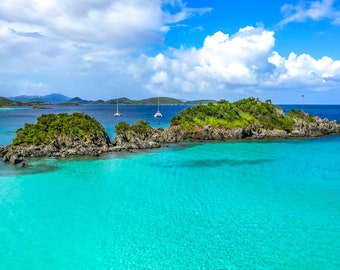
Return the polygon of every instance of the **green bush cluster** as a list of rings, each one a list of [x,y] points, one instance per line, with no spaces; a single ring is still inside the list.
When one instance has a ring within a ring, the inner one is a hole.
[[[153,129],[149,124],[150,123],[144,120],[140,120],[135,123],[136,124],[130,125],[125,122],[120,122],[115,125],[115,133],[118,135],[126,135],[130,133],[136,133],[142,135],[147,134],[149,131]]]
[[[36,124],[30,124],[26,123],[23,128],[17,130],[16,135],[12,143],[13,146],[24,145],[36,145],[49,144],[55,139],[61,136],[63,137],[72,138],[78,137],[78,138],[90,140],[94,137],[107,136],[106,132],[102,125],[95,119],[83,113],[74,113],[70,115],[65,113],[60,114],[45,114],[39,117]]]
[[[262,102],[258,99],[252,97],[240,100],[232,103],[224,100],[219,101],[215,104],[211,103],[207,105],[199,105],[186,109],[182,111],[171,119],[170,126],[179,126],[183,129],[193,129],[209,125],[216,127],[228,128],[228,129],[253,125],[259,126],[270,129],[280,129],[288,131],[291,131],[294,123],[293,119],[280,113],[280,108],[272,104],[270,101]]]
[[[292,109],[288,114],[289,117],[294,118],[302,119],[309,122],[314,122],[316,121],[314,116],[307,114],[301,110],[298,110]]]

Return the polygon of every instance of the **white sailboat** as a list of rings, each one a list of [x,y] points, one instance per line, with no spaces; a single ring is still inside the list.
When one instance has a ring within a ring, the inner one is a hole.
[[[161,113],[160,114],[159,105],[159,96],[158,99],[158,109],[156,113],[154,114],[154,118],[162,118],[163,117]]]
[[[115,117],[119,117],[122,115],[119,113],[118,104],[118,97],[117,99],[117,110],[115,114],[114,115]]]

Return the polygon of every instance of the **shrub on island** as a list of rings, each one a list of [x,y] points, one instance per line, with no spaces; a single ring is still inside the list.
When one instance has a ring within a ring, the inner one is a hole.
[[[94,118],[82,113],[76,113],[70,114],[62,113],[60,114],[44,114],[38,118],[36,124],[30,124],[26,123],[23,128],[18,129],[15,137],[12,143],[12,147],[35,145],[46,145],[51,143],[56,140],[64,139],[72,139],[70,140],[78,139],[82,141],[91,142],[95,143],[97,139],[107,141],[108,137],[107,133],[103,126]]]
[[[314,116],[307,114],[301,110],[298,110],[292,109],[288,114],[289,117],[297,119],[301,119],[311,123],[314,123],[316,120]]]
[[[3,161],[15,164],[24,162],[26,158],[37,157],[52,157],[85,156],[97,156],[110,151],[111,144],[107,133],[103,126],[95,119],[83,113],[76,113],[70,114],[62,113],[60,114],[44,114],[37,119],[37,123],[33,124],[25,124],[23,128],[18,129],[12,144],[0,149],[0,156]]]
[[[150,123],[144,120],[140,120],[135,123],[136,124],[130,125],[125,122],[120,122],[115,125],[115,132],[117,135],[121,135],[126,136],[132,133],[140,135],[144,135],[146,134],[153,129],[150,125]]]
[[[206,105],[198,105],[184,110],[171,119],[171,126],[179,126],[184,130],[189,130],[206,126],[210,126],[220,128],[230,129],[251,126],[260,126],[269,129],[278,129],[288,131],[288,132],[292,130],[294,123],[293,119],[289,116],[284,115],[283,111],[278,107],[272,104],[271,101],[261,102],[259,99],[252,98],[242,99],[233,103],[223,100],[219,101],[215,104],[209,103]]]

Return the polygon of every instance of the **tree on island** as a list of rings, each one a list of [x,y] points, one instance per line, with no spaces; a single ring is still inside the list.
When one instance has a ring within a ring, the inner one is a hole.
[[[94,143],[99,139],[108,141],[108,136],[106,131],[100,123],[94,118],[82,113],[74,113],[70,115],[65,113],[60,114],[44,114],[38,118],[36,124],[30,124],[26,123],[23,128],[17,130],[16,135],[12,143],[13,147],[29,145],[44,145],[52,143],[54,141],[59,141],[67,139],[71,140],[78,139],[84,142],[90,142]]]
[[[230,129],[251,126],[257,126],[269,129],[278,129],[288,131],[292,130],[294,123],[293,119],[288,115],[284,115],[284,112],[278,107],[272,104],[269,100],[265,102],[261,102],[260,99],[251,98],[243,99],[232,103],[225,100],[220,100],[215,104],[211,102],[206,105],[199,105],[183,110],[171,119],[170,126],[180,126],[182,130],[187,130],[209,126]]]
[[[130,125],[125,122],[119,122],[119,123],[115,125],[115,133],[118,135],[126,135],[130,133],[138,133],[136,134],[142,135],[146,134],[153,129],[150,125],[150,123],[144,120],[140,120],[135,123],[136,124]]]

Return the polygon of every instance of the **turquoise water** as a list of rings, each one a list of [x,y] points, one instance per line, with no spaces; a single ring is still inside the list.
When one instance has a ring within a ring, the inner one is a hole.
[[[32,166],[27,170],[0,163],[0,269],[340,269],[340,237],[340,136],[331,136],[319,139],[189,144],[171,145],[165,148],[133,154],[120,153],[97,159],[56,160],[52,159],[35,160],[30,162]]]

